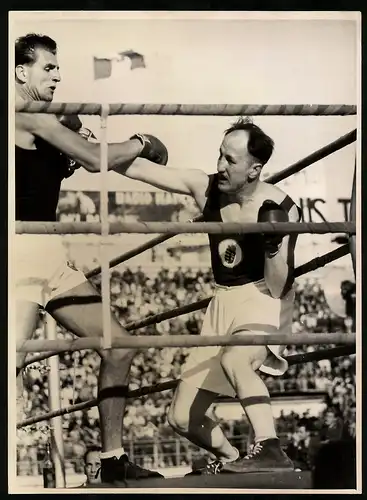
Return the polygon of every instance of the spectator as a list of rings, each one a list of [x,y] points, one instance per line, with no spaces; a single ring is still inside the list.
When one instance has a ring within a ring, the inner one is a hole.
[[[101,477],[100,473],[101,469],[101,458],[100,460],[101,447],[97,446],[92,446],[87,449],[84,455],[84,472],[86,476],[86,481],[80,486],[92,486],[96,485],[101,484]]]

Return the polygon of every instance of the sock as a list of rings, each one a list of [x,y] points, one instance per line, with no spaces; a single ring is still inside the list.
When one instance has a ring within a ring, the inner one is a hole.
[[[230,458],[232,459],[226,458],[222,458],[219,460],[223,463],[228,463],[233,462],[238,459],[240,454],[238,449],[234,447],[234,449],[236,453],[236,454],[235,458]]]
[[[254,433],[254,441],[255,443],[269,439],[277,438],[272,410],[271,408],[270,397],[265,395],[263,396],[255,396],[240,399],[240,402],[252,426]]]
[[[258,436],[260,437],[256,437],[254,441],[256,443],[262,442],[270,439],[276,439],[274,438],[278,439],[277,438],[273,436],[269,437]]]
[[[117,449],[106,451],[108,452],[103,452],[100,454],[100,458],[103,459],[111,458],[115,457],[118,459],[123,455],[125,454],[124,448],[122,447]]]

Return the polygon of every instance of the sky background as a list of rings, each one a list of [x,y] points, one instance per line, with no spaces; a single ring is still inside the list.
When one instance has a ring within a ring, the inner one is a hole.
[[[57,41],[62,80],[53,101],[71,102],[241,103],[247,104],[359,104],[359,35],[357,14],[344,12],[336,13],[330,20],[331,13],[316,14],[320,19],[312,19],[310,14],[288,14],[288,19],[279,19],[280,13],[264,14],[244,13],[222,14],[176,13],[172,14],[110,13],[34,13],[14,13],[10,20],[10,47],[16,37],[31,32],[47,34]],[[182,168],[200,168],[210,173],[215,171],[218,152],[223,132],[235,118],[229,117],[112,116],[108,120],[108,141],[115,142],[124,140],[137,131],[156,134],[168,147],[171,166]],[[275,140],[275,153],[263,171],[264,175],[278,171],[352,130],[358,126],[357,117],[254,117],[254,121]],[[350,198],[356,149],[353,144],[278,185],[297,201],[300,197],[323,198],[328,202],[321,208],[329,220],[344,221],[343,206],[337,203],[337,198]],[[93,56],[109,56],[128,49],[143,53],[147,68],[130,71],[129,59],[113,67],[112,78],[99,80],[93,79]],[[100,176],[80,169],[62,184],[64,189],[100,190]],[[127,179],[115,173],[108,173],[109,190],[155,190],[147,185]],[[83,123],[99,135],[99,117],[82,116]],[[318,241],[331,238],[318,236]]]
[[[62,81],[54,97],[54,101],[215,103],[298,104],[357,104],[357,22],[343,19],[349,13],[341,13],[332,20],[277,20],[274,12],[268,20],[211,18],[185,19],[173,18],[161,19],[156,16],[136,19],[115,13],[109,15],[68,13],[55,17],[55,13],[21,13],[11,23],[11,46],[15,37],[30,32],[45,33],[58,42]],[[116,116],[108,118],[108,141],[122,141],[135,132],[147,132],[155,134],[168,145],[170,157],[169,165],[181,168],[200,168],[209,173],[215,171],[218,149],[224,129],[233,121],[233,117],[213,117]],[[356,127],[356,116],[344,117],[254,117],[254,121],[275,140],[275,153],[263,173],[270,173],[279,170]],[[327,196],[331,187],[333,196],[350,196],[355,149],[353,145],[307,169],[307,180],[302,173],[287,183],[295,197],[304,192],[306,180],[310,196]],[[116,66],[110,79],[93,80],[93,56],[107,56],[129,48],[145,55],[146,68],[131,71],[129,60]],[[81,170],[64,182],[64,187],[74,189],[98,189],[100,177]],[[110,189],[147,189],[141,184],[132,182],[112,172],[109,176]],[[99,117],[82,116],[83,122],[99,136]]]

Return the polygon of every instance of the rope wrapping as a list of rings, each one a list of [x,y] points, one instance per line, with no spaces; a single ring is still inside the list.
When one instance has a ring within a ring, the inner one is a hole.
[[[137,103],[112,103],[107,105],[109,106],[109,116],[114,115],[179,115],[202,116],[237,116],[241,115],[256,116],[264,115],[279,116],[336,116],[356,115],[357,111],[357,106],[353,105],[329,104],[331,105],[317,104],[270,105],[266,104],[172,104],[157,104],[151,103],[147,104]],[[63,114],[64,115],[72,114],[89,115],[101,115],[103,105],[98,103],[61,103],[53,102],[31,101],[33,102],[16,103],[15,108],[16,113],[17,112]]]
[[[324,349],[312,352],[292,355],[285,358],[289,365],[318,361],[324,359],[331,359],[335,357],[349,355],[355,353],[355,346],[343,346],[328,349]],[[87,401],[56,410],[48,413],[31,417],[17,424],[17,428],[20,428],[70,413],[91,408],[96,406],[99,404],[98,399],[92,399]],[[168,381],[144,387],[128,392],[127,399],[135,398],[163,391],[175,389],[178,383],[177,379]]]
[[[328,222],[324,221],[319,223],[305,222],[300,223],[286,222],[269,223],[271,222],[251,223],[229,222],[228,223],[214,222],[116,222],[109,224],[109,234],[131,233],[142,234],[158,233],[169,234],[196,234],[200,233],[213,234],[248,234],[252,233],[275,234],[317,234],[340,233],[356,234],[356,226],[355,222]],[[23,222],[18,221],[16,224],[16,234],[73,234],[77,233],[82,234],[101,234],[101,223],[96,222]]]

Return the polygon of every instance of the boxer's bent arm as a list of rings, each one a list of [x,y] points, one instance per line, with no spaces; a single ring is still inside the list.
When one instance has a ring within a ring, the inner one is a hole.
[[[16,113],[16,127],[27,131],[41,138],[81,165],[90,172],[100,172],[100,145],[88,142],[78,134],[70,130],[59,122],[58,118],[54,115],[22,113]],[[112,170],[117,166],[128,165],[135,160],[141,151],[142,145],[138,139],[134,139],[116,144],[109,144],[108,151],[108,169]]]
[[[145,160],[134,162],[128,167],[123,166],[115,168],[115,171],[127,177],[144,182],[163,190],[180,194],[189,195],[196,197],[202,195],[206,191],[209,180],[209,176],[204,171],[196,169],[180,169],[151,163]]]
[[[284,237],[279,251],[275,256],[271,257],[265,256],[264,278],[272,296],[275,298],[280,298],[287,294],[294,282],[294,270],[295,268],[294,255],[297,238],[297,234],[291,234]],[[299,216],[297,208],[294,206],[289,213],[289,222],[299,222]]]

